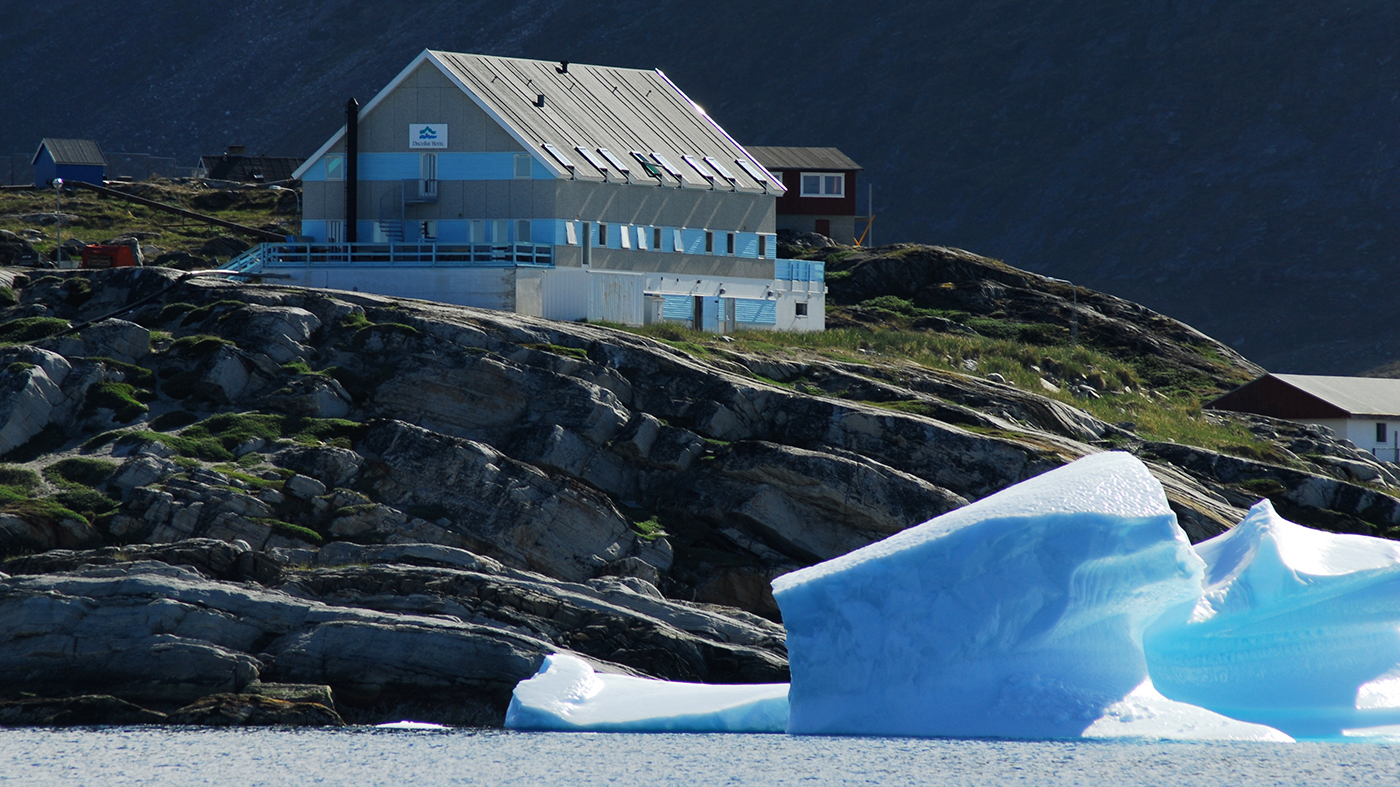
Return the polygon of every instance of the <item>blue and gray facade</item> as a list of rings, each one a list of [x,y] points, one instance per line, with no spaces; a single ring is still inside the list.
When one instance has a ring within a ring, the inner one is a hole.
[[[358,113],[354,216],[347,216],[347,138],[343,127],[295,172],[303,184],[302,244],[310,283],[398,295],[408,279],[426,276],[415,296],[563,318],[680,319],[682,298],[690,298],[688,323],[821,330],[825,286],[812,286],[813,266],[800,263],[802,286],[793,290],[793,261],[778,260],[775,239],[776,198],[784,186],[660,72],[425,51]],[[618,316],[595,303],[580,316],[583,292],[610,291],[641,288],[641,308]],[[493,281],[470,298],[436,290],[453,275]],[[264,261],[285,273],[299,264],[298,250],[290,246]],[[344,245],[353,221],[357,248],[347,248],[343,274],[323,251]],[[701,290],[721,301],[712,313],[694,299]],[[416,258],[436,272],[408,274]],[[444,273],[453,268],[478,269],[478,274]],[[373,263],[380,263],[384,280],[376,283]]]

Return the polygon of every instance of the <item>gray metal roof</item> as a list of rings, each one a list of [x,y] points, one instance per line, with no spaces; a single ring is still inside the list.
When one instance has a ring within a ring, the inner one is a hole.
[[[749,146],[748,151],[770,170],[825,170],[843,171],[860,170],[863,168],[835,147],[789,147]]]
[[[1354,416],[1389,416],[1400,417],[1400,379],[1280,374],[1272,374],[1275,378],[1306,393],[1344,410]]]
[[[779,194],[785,189],[779,181],[661,72],[556,62],[426,50],[360,111],[366,115],[424,60],[432,62],[551,171],[560,177],[602,181],[606,176],[575,148],[584,146],[595,160],[606,163],[596,150],[606,149],[629,168],[631,182],[656,183],[630,155],[637,150],[667,174],[665,184],[708,189],[712,183],[684,158],[689,156],[701,170],[715,177],[715,187],[729,191],[726,172],[739,190],[762,192],[765,184],[744,169],[749,166],[770,183],[767,190]],[[295,178],[345,134],[343,128],[294,174]],[[703,160],[709,156],[725,169],[717,173]],[[574,166],[566,168],[550,150],[550,146]],[[615,167],[608,165],[609,179],[622,180]],[[665,163],[656,161],[651,154],[660,154]]]
[[[59,139],[46,138],[41,141],[31,164],[36,163],[41,150],[47,147],[56,164],[73,165],[107,166],[107,162],[99,147],[95,141],[89,140]]]

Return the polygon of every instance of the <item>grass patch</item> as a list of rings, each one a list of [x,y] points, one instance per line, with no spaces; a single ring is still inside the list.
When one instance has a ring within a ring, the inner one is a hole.
[[[30,492],[36,491],[42,487],[43,483],[41,476],[35,471],[14,465],[0,464],[0,485]]]
[[[647,519],[631,522],[631,528],[644,540],[651,541],[668,534],[660,521],[658,516],[653,516]]]
[[[125,423],[136,419],[148,411],[149,407],[137,399],[138,392],[131,384],[120,382],[104,381],[91,386],[86,393],[82,415],[90,415],[100,408],[112,410],[117,421]]]
[[[7,308],[18,304],[18,300],[10,286],[0,286],[0,308]]]
[[[244,302],[233,300],[221,300],[210,304],[190,309],[184,316],[180,323],[181,327],[186,327],[203,322],[212,316],[217,312],[224,311],[224,312],[244,307]]]
[[[157,319],[157,322],[164,324],[180,319],[189,312],[197,308],[193,303],[177,302],[165,305],[161,310]]]
[[[321,419],[261,413],[227,413],[213,416],[188,427],[178,435],[144,431],[128,432],[119,442],[152,440],[169,446],[182,456],[213,462],[236,462],[232,451],[249,440],[262,439],[270,442],[285,438],[313,447],[327,442],[347,447],[362,436],[368,427],[356,422],[340,419]]]
[[[309,542],[318,545],[324,542],[324,537],[312,529],[272,518],[255,518],[251,520],[270,526],[276,533]]]
[[[1207,420],[1201,413],[1200,402],[1233,387],[1233,382],[1217,380],[1198,370],[1178,368],[1150,358],[1121,359],[1086,345],[1027,343],[1041,341],[1037,332],[1064,331],[1062,327],[998,321],[1013,338],[882,327],[833,328],[824,332],[798,333],[766,331],[738,331],[724,348],[750,354],[799,358],[811,354],[844,363],[870,365],[885,362],[912,363],[929,371],[981,377],[996,372],[1017,388],[1064,402],[1109,423],[1135,422],[1137,435],[1149,440],[1172,441],[1221,451],[1233,446],[1233,453],[1265,451],[1268,447],[1241,425]],[[619,329],[654,338],[703,360],[715,353],[718,337],[670,323]],[[890,314],[904,315],[919,312],[910,302],[896,297],[884,296],[869,301]],[[1083,377],[1101,391],[1098,399],[1076,397],[1069,384]],[[1049,393],[1040,387],[1040,379],[1051,371],[1064,383],[1058,393]],[[938,316],[965,324],[978,321],[964,313],[938,312]],[[977,360],[977,371],[969,374],[962,365],[965,360]],[[1141,393],[1147,387],[1156,388],[1161,396]],[[911,412],[919,412],[923,407],[910,403]],[[897,404],[885,404],[892,409],[903,409]]]
[[[199,358],[207,357],[222,348],[236,346],[233,341],[217,336],[201,334],[183,337],[174,341],[170,347],[170,351],[183,355]]]
[[[61,319],[48,317],[26,317],[0,324],[0,344],[28,343],[57,333],[70,327],[70,322]]]
[[[587,351],[581,348],[574,348],[551,344],[525,344],[524,346],[531,349],[548,352],[557,355],[569,357],[581,360],[587,360],[588,356]]]
[[[325,375],[327,372],[321,371],[313,370],[306,361],[298,359],[281,365],[282,369],[291,373],[301,375]]]
[[[92,283],[89,279],[81,277],[74,277],[65,280],[61,288],[64,294],[64,301],[67,305],[75,307],[81,306],[93,297]]]
[[[75,512],[90,522],[115,511],[119,508],[119,503],[109,496],[94,489],[83,487],[75,487],[58,492],[53,496],[52,500],[64,508]]]
[[[67,519],[79,521],[85,524],[90,524],[90,519],[51,498],[31,498],[2,506],[3,511],[28,520],[36,520],[54,523]]]
[[[362,350],[369,341],[377,336],[382,336],[386,339],[393,336],[416,337],[422,334],[420,330],[412,326],[400,323],[372,323],[359,328],[351,338],[350,343],[353,348]]]
[[[34,368],[38,368],[36,364],[29,363],[20,361],[16,361],[9,364],[6,368],[6,372],[12,374],[17,374],[22,373]]]
[[[101,364],[110,370],[120,372],[123,376],[123,381],[140,388],[151,389],[155,386],[156,378],[155,373],[144,367],[105,357],[95,356],[74,359]]]
[[[95,487],[105,482],[119,467],[118,463],[108,460],[90,457],[71,457],[49,465],[43,471],[44,477],[54,484],[65,488],[74,486]]]
[[[231,478],[236,479],[256,489],[274,488],[280,486],[281,482],[269,481],[243,472],[243,467],[238,464],[221,463],[214,466],[213,469]],[[246,456],[257,456],[255,453]]]
[[[1262,479],[1252,479],[1238,483],[1236,485],[1250,492],[1266,497],[1284,494],[1287,490],[1282,483],[1274,479]]]

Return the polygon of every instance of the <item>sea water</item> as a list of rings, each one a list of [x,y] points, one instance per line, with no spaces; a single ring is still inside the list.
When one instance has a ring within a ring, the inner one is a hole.
[[[1400,743],[1200,743],[977,740],[718,734],[529,733],[489,730],[270,729],[128,727],[120,728],[0,730],[0,784],[49,785],[375,785],[1002,785],[1267,785],[1400,784]]]

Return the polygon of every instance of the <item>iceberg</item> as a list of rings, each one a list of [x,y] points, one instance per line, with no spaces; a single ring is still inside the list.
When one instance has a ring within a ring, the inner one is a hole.
[[[1057,738],[1109,736],[1281,740],[1288,737],[1264,726],[1239,722],[1158,694],[1149,678],[1142,642],[1144,628],[1175,609],[1180,617],[1201,594],[1205,564],[1191,548],[1159,485],[1141,462],[1127,454],[1110,452],[1086,457],[846,555],[773,580],[774,594],[783,613],[792,675],[788,732],[804,734]]]
[[[535,676],[519,683],[514,691],[504,720],[507,729],[547,731],[710,732],[782,733],[785,729],[788,715],[788,684],[715,685],[663,681],[622,675],[597,674],[586,661],[566,654],[548,655]]]
[[[1181,622],[1174,615],[1149,628],[1144,639],[1148,667],[1157,688],[1168,697],[1208,708],[1232,717],[1273,726],[1300,738],[1394,738],[1400,726],[1400,544],[1383,539],[1315,531],[1280,518],[1267,500],[1259,502],[1240,525],[1195,547],[1205,564],[1204,591]]]

